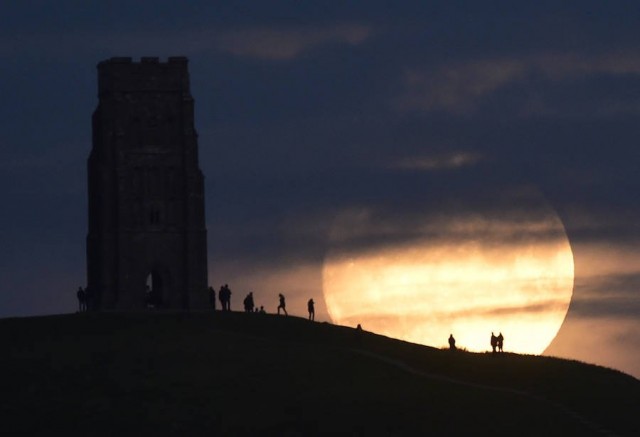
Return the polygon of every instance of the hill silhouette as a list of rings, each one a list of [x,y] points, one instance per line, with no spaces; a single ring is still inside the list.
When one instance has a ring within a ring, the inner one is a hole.
[[[527,355],[454,352],[414,344],[347,327],[276,315],[215,312],[211,313],[93,313],[0,320],[0,341],[3,347],[0,371],[0,433],[116,435],[143,432],[147,435],[472,435],[640,435],[638,408],[640,381],[619,371],[574,361]]]

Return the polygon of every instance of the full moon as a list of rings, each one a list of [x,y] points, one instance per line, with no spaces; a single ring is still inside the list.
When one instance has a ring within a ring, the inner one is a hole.
[[[502,216],[498,214],[467,214],[423,218],[408,224],[401,219],[378,216],[374,207],[343,211],[338,215],[331,228],[331,247],[327,253],[323,268],[323,291],[329,314],[334,323],[350,326],[362,325],[365,330],[395,338],[436,347],[445,347],[450,333],[454,336],[458,348],[479,352],[490,350],[490,333],[503,333],[505,351],[541,355],[555,337],[564,320],[572,297],[574,277],[573,255],[563,224],[553,209],[544,203],[532,214]]]

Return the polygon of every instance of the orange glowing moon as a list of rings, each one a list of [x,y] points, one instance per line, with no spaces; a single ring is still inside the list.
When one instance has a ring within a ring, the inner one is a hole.
[[[432,220],[414,231],[415,237],[371,246],[350,243],[400,231],[402,225],[378,219],[374,210],[365,209],[346,211],[339,215],[332,226],[331,237],[332,246],[326,256],[323,268],[323,291],[329,315],[334,323],[350,326],[362,325],[363,329],[395,338],[436,347],[446,347],[449,334],[454,334],[458,347],[473,351],[488,351],[491,332],[503,332],[505,351],[534,354],[541,354],[555,337],[564,320],[572,297],[574,278],[573,254],[563,225],[556,213],[547,205],[534,216],[518,219],[480,215],[466,215]]]

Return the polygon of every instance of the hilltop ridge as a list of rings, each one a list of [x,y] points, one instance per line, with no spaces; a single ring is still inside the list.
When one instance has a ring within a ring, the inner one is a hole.
[[[6,346],[1,363],[2,392],[0,433],[88,432],[107,435],[136,431],[198,435],[213,432],[225,435],[281,435],[364,434],[368,435],[463,434],[482,430],[497,435],[638,435],[640,428],[636,412],[640,381],[614,369],[552,357],[440,350],[342,326],[268,314],[174,312],[170,313],[93,313],[0,320],[0,342]]]

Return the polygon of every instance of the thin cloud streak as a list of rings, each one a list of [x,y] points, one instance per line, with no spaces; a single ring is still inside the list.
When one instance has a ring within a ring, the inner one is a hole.
[[[241,57],[270,60],[290,60],[309,50],[328,44],[347,44],[353,46],[361,44],[371,36],[372,31],[369,26],[358,24],[339,24],[334,26],[320,27],[296,27],[287,29],[277,28],[264,28],[226,31],[212,37],[214,48]]]
[[[431,320],[440,322],[453,321],[463,319],[482,318],[492,316],[520,316],[527,317],[554,311],[563,311],[566,307],[566,301],[553,299],[527,305],[507,306],[475,307],[471,307],[460,310],[452,311],[434,312],[430,314]],[[358,320],[366,319],[370,323],[391,324],[398,321],[398,317],[402,319],[403,323],[423,323],[425,320],[424,315],[417,313],[407,313],[400,316],[392,314],[391,315],[372,312],[355,312],[348,315],[347,319]]]
[[[462,151],[457,152],[442,154],[434,156],[419,156],[404,158],[391,165],[391,168],[410,170],[433,171],[458,169],[464,167],[473,166],[483,159],[481,154],[477,153]]]
[[[611,272],[607,274],[590,275],[586,274],[581,275],[576,279],[575,288],[580,291],[574,297],[571,304],[571,310],[572,316],[579,319],[588,318],[612,318],[636,320],[640,309],[640,304],[637,299],[640,291],[640,269],[633,272]]]
[[[4,56],[13,56],[27,52],[47,52],[53,57],[61,55],[77,56],[78,52],[104,52],[117,53],[119,57],[127,53],[166,53],[183,54],[191,56],[212,53],[227,53],[240,58],[273,61],[290,61],[312,49],[332,44],[344,44],[355,46],[362,44],[373,35],[373,29],[369,25],[357,23],[336,23],[327,25],[291,26],[269,27],[265,26],[228,29],[203,29],[169,33],[165,32],[95,33],[86,33],[79,35],[75,33],[26,35],[16,38],[0,40],[0,53]]]
[[[431,246],[439,244],[452,245],[471,242],[482,243],[495,247],[515,247],[525,244],[553,243],[566,237],[562,223],[550,206],[540,203],[537,210],[520,210],[514,205],[504,205],[504,211],[475,211],[471,208],[459,211],[404,211],[400,214],[392,207],[385,209],[366,207],[344,209],[334,217],[329,235],[329,239],[333,248],[345,253],[362,253],[379,251],[389,247],[408,246],[414,245],[417,240],[429,241]]]
[[[458,115],[467,114],[475,111],[483,99],[498,90],[524,81],[533,75],[540,75],[552,82],[556,82],[583,77],[602,75],[615,76],[640,75],[640,52],[621,52],[592,55],[585,55],[577,53],[552,53],[519,57],[502,57],[456,62],[438,66],[418,68],[407,68],[402,79],[406,90],[397,100],[396,105],[398,109],[408,111],[442,111]],[[528,110],[533,113],[537,109],[531,105]]]
[[[477,100],[510,82],[525,72],[525,66],[520,62],[513,60],[488,60],[455,65],[442,66],[432,70],[408,69],[404,75],[404,82],[407,89],[406,93],[400,97],[398,104],[399,108],[405,110],[441,110],[457,114],[469,112],[474,108]]]

